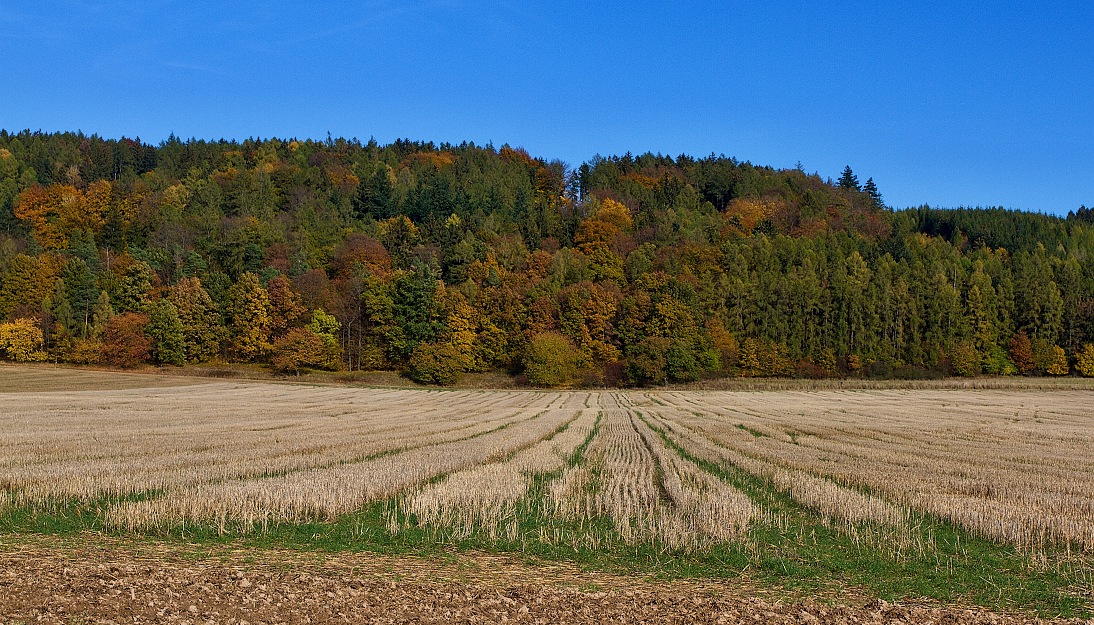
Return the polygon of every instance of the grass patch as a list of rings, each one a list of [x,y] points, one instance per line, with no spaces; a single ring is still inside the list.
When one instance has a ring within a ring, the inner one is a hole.
[[[759,438],[763,438],[768,436],[764,432],[751,428],[743,424],[737,424],[735,427],[740,430],[747,432],[754,437]]]

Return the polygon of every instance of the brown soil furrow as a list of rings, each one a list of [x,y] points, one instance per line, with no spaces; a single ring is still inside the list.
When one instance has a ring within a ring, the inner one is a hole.
[[[73,545],[42,537],[28,544],[0,544],[0,621],[58,623],[501,623],[942,623],[999,624],[1057,622],[969,609],[927,605],[899,605],[853,596],[835,597],[823,602],[808,597],[788,598],[755,590],[747,580],[696,582],[658,582],[647,578],[583,572],[566,564],[524,564],[514,558],[481,554],[461,554],[438,560],[365,554],[318,555],[293,552],[196,548],[184,545],[137,543],[90,538],[88,543]]]

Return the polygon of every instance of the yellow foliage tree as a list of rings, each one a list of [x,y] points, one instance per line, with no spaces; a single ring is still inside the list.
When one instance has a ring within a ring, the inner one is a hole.
[[[1076,357],[1076,368],[1080,374],[1086,377],[1094,377],[1094,345],[1088,343],[1084,345],[1082,349]]]
[[[726,370],[737,365],[739,353],[739,344],[735,337],[726,329],[722,320],[718,318],[713,318],[706,323],[707,333],[711,340],[713,346],[719,353],[721,369]]]
[[[592,214],[581,223],[575,235],[574,240],[580,250],[587,254],[593,253],[596,249],[608,246],[618,234],[630,231],[633,227],[633,219],[628,208],[620,202],[608,198],[595,203],[592,209]]]
[[[741,375],[751,377],[762,375],[762,366],[760,361],[762,345],[757,339],[750,337],[745,339],[739,350],[739,363]]]
[[[559,317],[562,333],[571,339],[583,356],[582,365],[607,362],[617,360],[621,354],[618,349],[612,342],[614,327],[613,322],[617,314],[619,298],[618,293],[600,285],[584,282],[567,288],[561,295],[562,303]]]
[[[0,324],[0,349],[8,359],[18,362],[44,361],[48,357],[42,350],[44,339],[42,331],[32,319],[18,319],[9,323]]]
[[[557,333],[549,332],[537,335],[531,340],[528,351],[524,359],[525,373],[530,384],[537,386],[555,387],[569,385],[574,379],[579,368],[580,353],[566,337]]]
[[[14,215],[33,230],[35,239],[43,248],[54,250],[64,248],[67,244],[67,235],[61,223],[61,217],[66,205],[77,201],[78,191],[70,185],[53,184],[47,187],[33,186],[26,189],[18,197],[14,207]]]
[[[1050,365],[1046,368],[1046,372],[1050,375],[1059,376],[1067,375],[1069,372],[1069,366],[1066,354],[1062,347],[1058,346],[1053,346],[1052,351],[1053,355],[1053,359]]]
[[[477,357],[477,312],[467,301],[461,293],[452,289],[444,289],[440,295],[445,313],[445,324],[447,328],[447,340],[443,342],[452,347],[458,355],[456,359],[463,370],[468,371],[484,369],[484,364]]]
[[[265,357],[273,347],[270,342],[271,306],[267,291],[262,287],[256,275],[248,272],[243,274],[237,282],[229,289],[227,313],[229,330],[231,334],[233,351],[243,360],[255,360]]]
[[[729,224],[746,234],[750,234],[760,222],[773,216],[779,207],[771,201],[763,199],[736,198],[727,205],[724,215]]]

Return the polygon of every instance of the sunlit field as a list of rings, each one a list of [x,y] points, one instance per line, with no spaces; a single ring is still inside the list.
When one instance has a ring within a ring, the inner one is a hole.
[[[0,484],[7,531],[96,531],[125,536],[299,543],[301,534],[322,538],[325,549],[470,547],[605,564],[617,557],[645,569],[661,566],[671,575],[736,575],[753,567],[780,583],[856,583],[898,594],[939,595],[945,589],[976,599],[987,592],[976,576],[988,572],[993,586],[1017,584],[1060,613],[1074,611],[1090,598],[1089,564],[1094,545],[1094,392],[1078,390],[579,391],[522,391],[381,389],[174,378],[169,386],[149,375],[143,388],[130,376],[104,377],[73,390],[53,389],[24,372],[0,396]]]

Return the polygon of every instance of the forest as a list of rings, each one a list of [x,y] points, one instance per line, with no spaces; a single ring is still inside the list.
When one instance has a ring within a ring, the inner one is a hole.
[[[304,370],[395,370],[425,384],[454,384],[467,372],[504,372],[532,386],[639,386],[736,376],[923,378],[953,375],[1094,375],[1094,211],[1081,206],[1065,218],[1005,209],[889,208],[872,178],[862,183],[849,166],[836,182],[796,169],[775,169],[720,155],[671,157],[651,154],[596,157],[575,167],[508,146],[399,141],[386,145],[347,139],[217,141],[169,139],[158,144],[72,133],[0,132],[0,359],[128,367],[253,362],[287,374]]]

